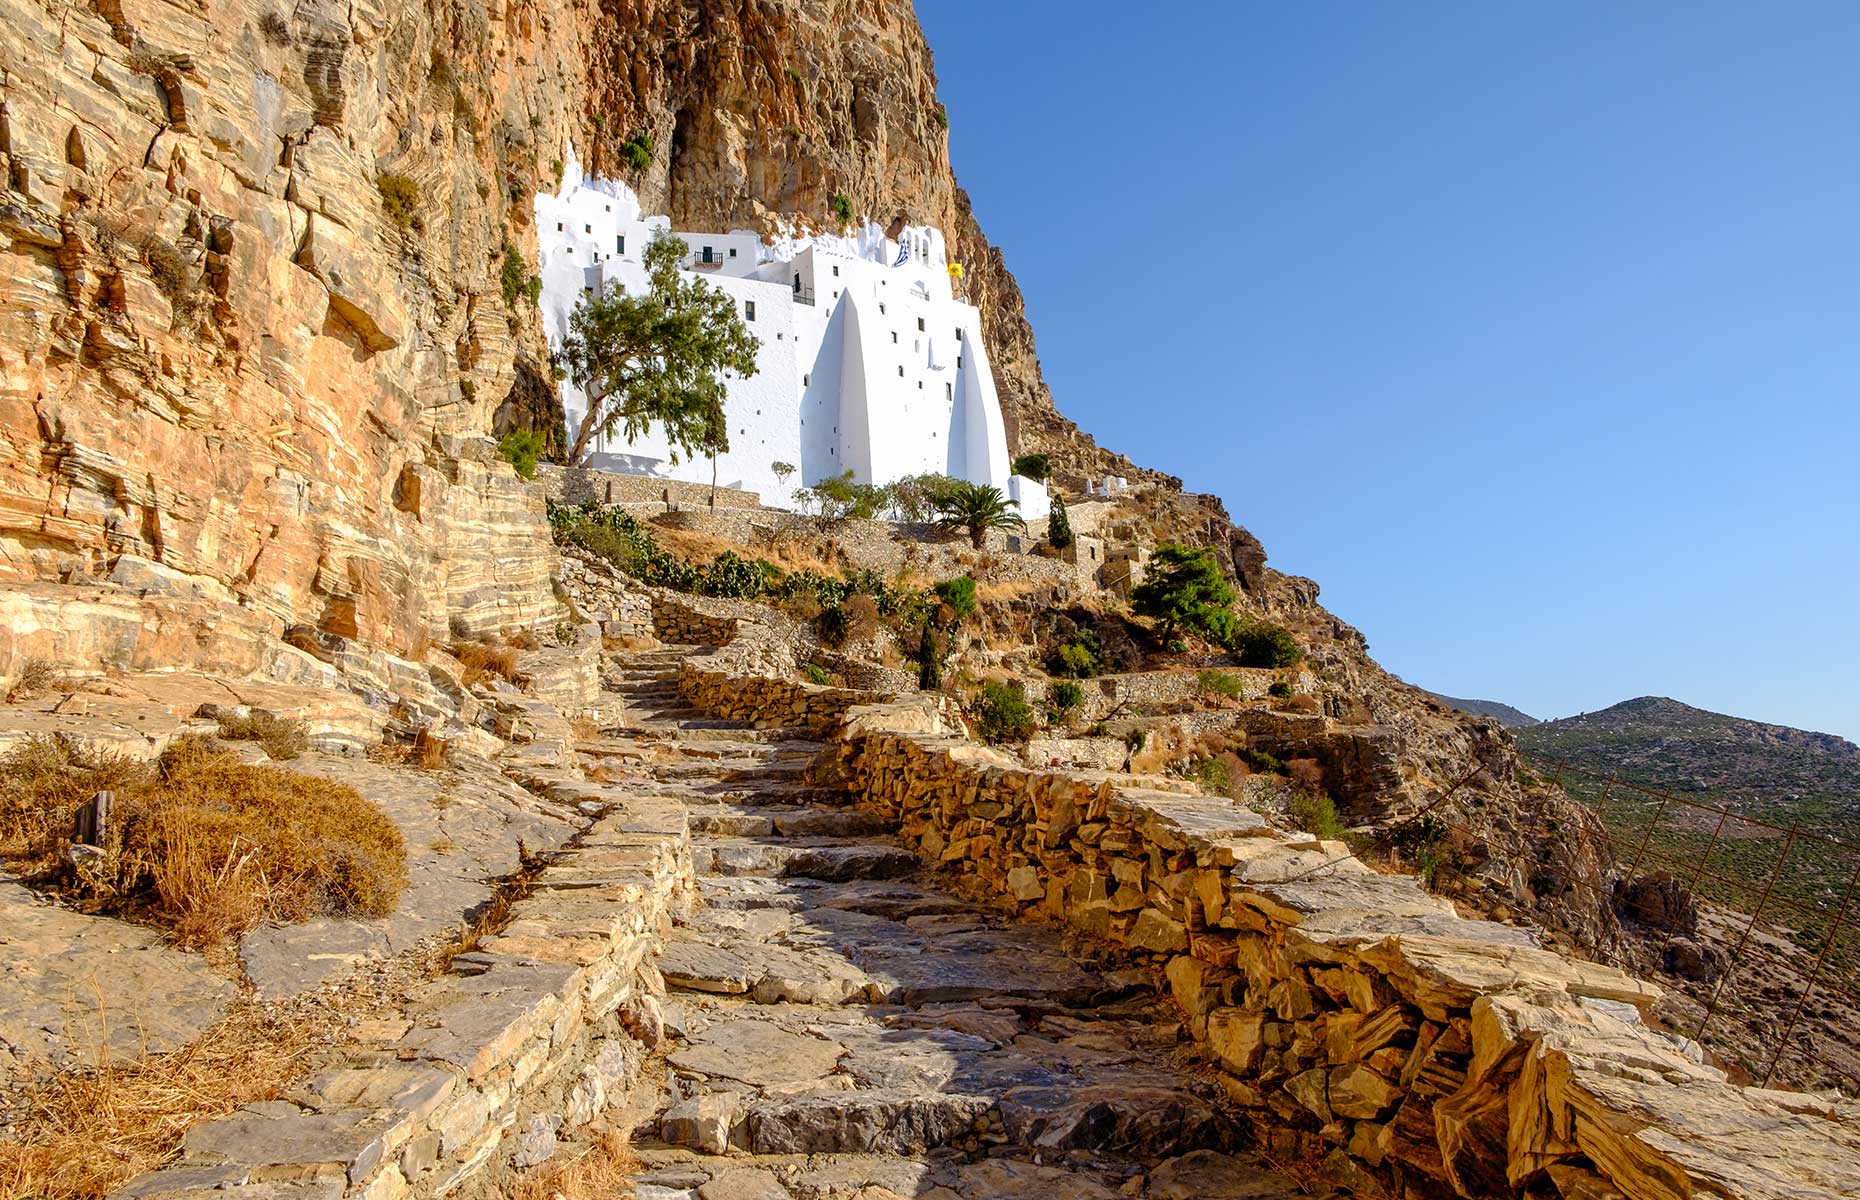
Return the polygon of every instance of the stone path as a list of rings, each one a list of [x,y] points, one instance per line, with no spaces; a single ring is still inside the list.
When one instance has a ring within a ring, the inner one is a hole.
[[[1149,1197],[1276,1198],[1304,1194],[1239,1151],[1245,1134],[1187,1058],[1176,1059],[1179,1013],[1158,998],[1149,973],[1098,966],[1069,951],[1055,929],[1015,923],[943,890],[865,812],[813,806],[801,770],[818,745],[787,733],[732,726],[678,706],[675,649],[623,656],[608,681],[627,696],[622,729],[583,751],[597,773],[602,765],[688,807],[702,904],[680,920],[659,963],[673,995],[665,1056],[671,1104],[638,1138],[638,1200],[839,1200]]]

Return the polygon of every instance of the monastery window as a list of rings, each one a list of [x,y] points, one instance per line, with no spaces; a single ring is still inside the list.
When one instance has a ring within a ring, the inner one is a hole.
[[[953,386],[947,382],[945,383],[946,395],[946,401],[950,401],[953,402]]]
[[[917,327],[918,331],[922,332],[926,330],[926,323],[924,318],[920,317],[917,320]]]
[[[746,320],[753,322],[756,318],[756,309],[754,300],[746,300],[744,304]]]
[[[805,387],[811,386],[811,373],[804,373],[803,382]]]
[[[604,211],[611,212],[611,204],[607,204],[609,205],[604,205]]]
[[[624,255],[625,251],[625,237],[623,234],[616,237],[616,254]]]
[[[963,365],[963,358],[959,355],[956,361],[956,365],[958,369],[961,369]]]
[[[564,224],[561,222],[557,222],[556,227],[558,232],[564,232]]]
[[[840,269],[838,265],[832,265],[832,275],[837,278],[840,274]]]
[[[737,257],[737,249],[733,247],[728,250],[728,256],[732,258]]]
[[[901,364],[898,368],[898,373],[901,378],[905,375],[905,369]]]
[[[955,331],[955,337],[957,341],[963,340],[963,330],[958,326]]]
[[[923,390],[923,381],[918,379],[917,384],[918,390]]]
[[[882,316],[886,313],[886,305],[882,302],[879,303],[879,311]],[[894,342],[895,340],[895,333],[894,335]]]
[[[891,339],[894,344],[897,344],[899,340],[897,332],[895,330],[891,332]]]
[[[591,234],[591,224],[584,224],[584,234]]]

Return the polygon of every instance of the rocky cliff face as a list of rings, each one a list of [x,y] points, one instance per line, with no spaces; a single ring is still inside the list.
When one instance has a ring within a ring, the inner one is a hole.
[[[1247,604],[1296,627],[1329,680],[1400,734],[1401,807],[1419,809],[1448,793],[1485,840],[1470,874],[1491,895],[1595,942],[1606,932],[1605,907],[1546,895],[1564,874],[1595,879],[1599,861],[1554,831],[1584,817],[1559,796],[1528,806],[1496,727],[1450,715],[1374,667],[1359,635],[1317,606],[1315,585],[1270,571],[1259,543],[1229,521],[1221,504],[1102,449],[1055,410],[1014,281],[954,180],[928,46],[909,4],[890,0],[625,0],[545,6],[525,0],[428,0],[400,6],[259,0],[0,0],[0,155],[8,185],[0,204],[0,579],[102,581],[235,607],[308,646],[348,638],[412,659],[447,635],[546,623],[559,616],[539,499],[495,459],[487,434],[548,417],[554,401],[538,321],[506,259],[535,261],[530,199],[577,153],[595,170],[624,176],[646,204],[687,228],[826,226],[838,195],[864,220],[941,226],[984,318],[1012,446],[1051,454],[1063,483],[1106,472],[1165,484],[1133,519],[1140,532],[1216,545],[1245,583]],[[12,638],[0,676],[69,635]],[[644,167],[624,166],[621,144],[645,137],[653,148]]]

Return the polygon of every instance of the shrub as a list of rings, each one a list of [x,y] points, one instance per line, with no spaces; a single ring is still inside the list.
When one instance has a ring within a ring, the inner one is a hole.
[[[1288,804],[1288,814],[1298,828],[1317,837],[1328,840],[1338,840],[1343,838],[1346,831],[1336,812],[1334,804],[1329,796],[1320,792],[1298,792],[1293,795]]]
[[[1062,498],[1054,494],[1051,503],[1051,509],[1048,520],[1047,540],[1056,550],[1064,550],[1072,546],[1075,540],[1069,520],[1069,516]]]
[[[831,677],[825,668],[815,663],[809,663],[803,669],[803,673],[808,682],[818,685],[828,685],[831,681]]]
[[[1095,633],[1088,629],[1078,631],[1074,636],[1057,646],[1054,659],[1048,663],[1051,674],[1077,678],[1089,678],[1103,672],[1106,666],[1101,645]]]
[[[946,108],[939,104],[932,117],[940,128],[946,131],[950,128],[950,120]]]
[[[546,447],[546,442],[542,435],[533,429],[517,429],[503,436],[498,442],[498,453],[501,458],[512,465],[518,475],[525,479],[534,479],[538,462]]]
[[[1281,680],[1271,684],[1268,689],[1268,695],[1274,698],[1289,698],[1293,694],[1290,684]]]
[[[974,578],[965,575],[935,583],[933,590],[939,600],[951,609],[956,619],[965,619],[973,615],[977,609],[976,586]]]
[[[1198,690],[1204,693],[1228,697],[1240,696],[1244,689],[1244,679],[1229,672],[1209,669],[1198,672],[1197,680]]]
[[[160,237],[150,237],[144,247],[144,256],[148,264],[151,279],[170,301],[181,301],[192,289],[191,273],[188,263],[174,246]]]
[[[1303,653],[1293,635],[1283,627],[1265,622],[1253,622],[1236,631],[1230,640],[1229,647],[1238,654],[1241,665],[1249,667],[1284,668],[1297,665],[1303,658]]]
[[[456,641],[450,647],[450,651],[459,661],[464,669],[463,685],[470,687],[488,676],[496,676],[514,682],[517,673],[518,651],[511,646],[501,646],[482,641]]]
[[[1049,457],[1041,453],[1031,453],[1019,456],[1012,460],[1011,469],[1013,474],[1040,482],[1048,480],[1051,476],[1051,469]]]
[[[283,16],[276,11],[267,11],[259,21],[259,29],[269,43],[277,47],[285,47],[290,45],[292,38],[288,24]]]
[[[1025,741],[1035,731],[1036,725],[1033,710],[1020,686],[991,681],[984,684],[971,700],[971,710],[983,740],[992,744],[1013,741]]]
[[[1195,778],[1204,795],[1231,795],[1233,786],[1233,781],[1228,767],[1224,761],[1217,757],[1207,757],[1199,760],[1196,765]]]
[[[1241,753],[1250,769],[1263,774],[1285,774],[1286,769],[1284,763],[1274,755],[1261,751],[1248,750]]]
[[[230,715],[218,717],[221,738],[231,741],[246,740],[259,742],[271,759],[282,761],[296,758],[308,748],[308,738],[303,723],[299,720],[282,719],[262,711],[243,716]]]
[[[397,174],[383,174],[377,177],[377,185],[384,211],[394,223],[404,229],[413,228],[416,222],[420,199],[419,187],[416,181],[410,177]]]
[[[851,223],[854,217],[854,210],[851,200],[843,194],[836,193],[831,199],[831,209],[832,213],[842,226]]]
[[[207,947],[267,919],[290,923],[322,916],[381,916],[391,911],[407,881],[404,843],[396,825],[347,786],[275,767],[249,765],[204,738],[180,738],[152,765],[81,756],[48,739],[31,740],[7,755],[0,771],[0,831],[11,857],[28,859],[68,886],[136,910],[170,928],[172,938],[183,945]],[[73,814],[100,789],[115,793],[101,857],[80,876],[61,862]]]
[[[643,134],[622,143],[619,149],[620,156],[627,166],[636,171],[645,169],[651,163],[654,145],[650,137]]]
[[[500,270],[500,286],[506,306],[515,310],[520,299],[527,295],[534,304],[539,296],[542,282],[539,276],[531,276],[521,251],[507,238],[504,244],[503,261]]]
[[[798,87],[804,86],[804,79],[800,71],[791,65],[785,68],[785,73],[789,80]]]
[[[749,599],[761,596],[768,590],[775,568],[765,561],[758,559],[746,559],[726,550],[704,569],[702,583],[698,590],[703,594],[716,597],[736,599]]]
[[[1062,680],[1053,684],[1048,692],[1047,701],[1049,709],[1060,716],[1078,710],[1084,699],[1082,690],[1078,684],[1070,680]]]
[[[24,699],[49,690],[58,682],[57,672],[52,663],[42,658],[29,658],[23,663],[6,696],[9,701]]]

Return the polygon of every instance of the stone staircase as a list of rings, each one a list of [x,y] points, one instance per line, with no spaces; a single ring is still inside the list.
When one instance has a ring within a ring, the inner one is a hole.
[[[1020,1196],[1273,1198],[1307,1194],[1237,1150],[1241,1134],[1223,1099],[1178,1052],[1180,1014],[1160,1000],[1151,974],[1093,962],[1052,928],[1013,922],[940,888],[872,812],[816,805],[804,771],[821,745],[802,732],[705,719],[678,699],[676,663],[700,650],[671,648],[616,657],[607,684],[623,701],[621,723],[583,751],[585,766],[625,769],[631,786],[685,805],[701,901],[678,917],[658,964],[668,984],[668,1106],[636,1138],[638,1200],[933,1197],[957,1200]]]

